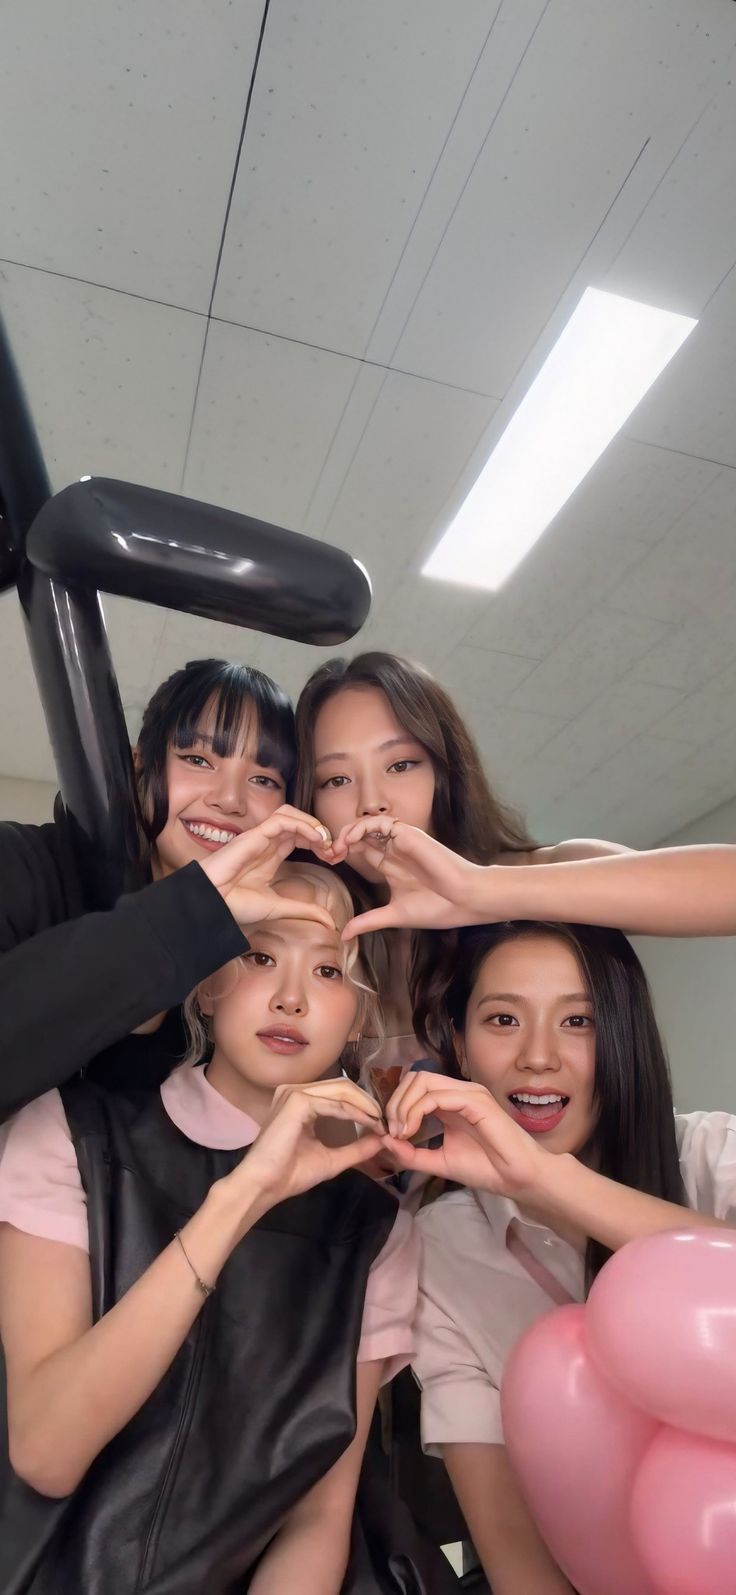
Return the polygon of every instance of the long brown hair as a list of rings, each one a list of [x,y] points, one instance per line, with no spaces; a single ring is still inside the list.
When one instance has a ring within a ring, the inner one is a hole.
[[[515,922],[474,927],[460,932],[458,948],[439,951],[433,968],[427,965],[418,982],[414,1020],[418,1037],[437,1051],[449,1074],[457,1072],[454,1038],[464,1032],[468,1001],[485,958],[503,943],[524,937],[554,936],[565,943],[573,953],[592,1004],[595,1024],[595,1104],[598,1116],[587,1146],[580,1154],[602,1174],[629,1187],[682,1206],[687,1205],[679,1161],[669,1069],[644,970],[628,939],[618,930],[590,926],[535,922]],[[587,1289],[611,1254],[601,1243],[589,1238],[586,1251],[586,1283]]]
[[[490,864],[500,853],[525,851],[534,845],[521,818],[495,795],[486,777],[477,748],[452,699],[425,669],[396,655],[379,651],[362,653],[351,660],[339,657],[326,662],[312,674],[302,691],[296,708],[297,764],[295,805],[312,813],[314,798],[314,726],[322,706],[339,692],[354,687],[373,687],[383,692],[402,727],[427,749],[435,773],[435,790],[431,820],[433,837],[465,858],[479,864]]]

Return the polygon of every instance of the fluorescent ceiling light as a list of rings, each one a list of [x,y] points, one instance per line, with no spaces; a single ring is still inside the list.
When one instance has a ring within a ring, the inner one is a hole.
[[[423,568],[424,575],[464,585],[496,589],[517,566],[573,492],[697,323],[694,319],[588,287],[454,519]]]

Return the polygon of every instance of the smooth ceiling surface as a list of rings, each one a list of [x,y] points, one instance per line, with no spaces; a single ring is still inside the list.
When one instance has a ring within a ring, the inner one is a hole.
[[[736,792],[736,7],[728,0],[620,0],[615,7],[593,0],[380,0],[368,7],[351,0],[126,3],[37,0],[4,8],[0,95],[0,297],[56,487],[86,473],[116,475],[218,502],[340,544],[369,566],[376,599],[364,631],[350,647],[389,647],[421,659],[456,693],[502,793],[524,807],[539,837],[597,833],[647,845]],[[589,282],[701,318],[696,331],[521,567],[498,595],[423,580],[419,567]],[[115,599],[103,603],[132,732],[148,694],[166,672],[205,651],[247,658],[276,674],[293,693],[325,652]],[[51,780],[54,772],[14,596],[4,596],[0,637],[0,773]]]

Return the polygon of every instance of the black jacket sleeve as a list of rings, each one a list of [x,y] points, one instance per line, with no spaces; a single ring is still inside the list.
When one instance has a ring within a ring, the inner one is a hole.
[[[83,914],[32,934],[47,904],[38,902],[39,878],[14,849],[12,861],[6,849],[0,849],[0,951],[0,1121],[32,1098],[65,1081],[101,1051],[156,1014],[181,1002],[199,981],[247,948],[246,940],[222,898],[195,862],[134,894],[122,897],[111,911]]]

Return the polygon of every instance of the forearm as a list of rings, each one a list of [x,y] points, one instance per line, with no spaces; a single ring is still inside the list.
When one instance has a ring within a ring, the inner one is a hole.
[[[472,1540],[494,1595],[571,1595],[571,1587],[544,1543],[523,1497],[503,1446],[474,1443],[453,1443],[442,1446],[443,1458]]]
[[[485,1573],[494,1595],[532,1595],[573,1595],[572,1587],[537,1534],[531,1539],[510,1532],[499,1538],[492,1548],[486,1544],[486,1555],[475,1545]]]
[[[533,1198],[530,1205],[554,1228],[573,1229],[614,1251],[632,1240],[668,1230],[706,1226],[725,1227],[719,1219],[638,1191],[604,1176],[587,1167],[570,1154],[550,1156],[550,1165],[538,1198]]]
[[[50,1355],[29,1374],[19,1391],[11,1387],[9,1405],[11,1459],[17,1472],[43,1494],[62,1496],[72,1492],[103,1447],[125,1426],[150,1396],[170,1366],[206,1301],[178,1241],[173,1241],[107,1314],[72,1342]],[[200,1278],[213,1285],[232,1250],[258,1216],[255,1201],[241,1185],[221,1181],[214,1185],[200,1209],[182,1229],[182,1241]]]
[[[244,950],[247,944],[225,902],[198,865],[192,865],[123,899],[109,911],[87,914],[12,945],[13,928],[0,913],[0,1120],[52,1087],[60,1085],[104,1049],[186,997],[198,981]]]
[[[474,920],[535,919],[609,925],[637,934],[681,936],[726,935],[736,934],[736,846],[696,846],[548,864],[480,867],[468,882],[468,901]]]
[[[287,1521],[266,1552],[249,1586],[250,1595],[340,1595],[349,1556],[349,1532],[321,1517],[309,1522]]]

